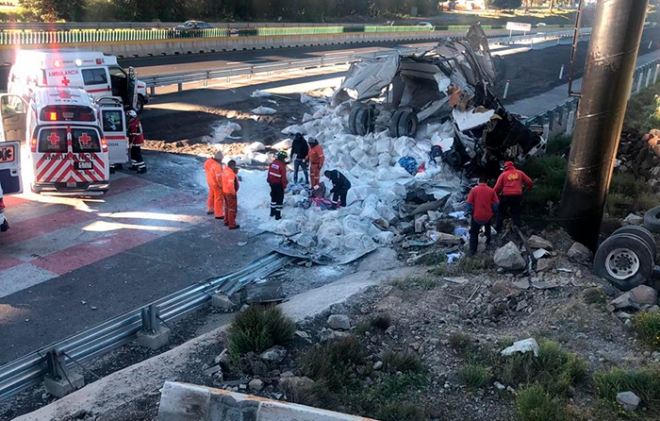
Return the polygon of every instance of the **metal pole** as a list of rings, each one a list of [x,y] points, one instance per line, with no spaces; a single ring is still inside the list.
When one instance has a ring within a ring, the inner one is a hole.
[[[640,93],[642,87],[643,77],[643,70],[640,69],[638,73],[637,87],[635,93],[638,94]]]
[[[648,88],[650,84],[653,71],[654,70],[650,67],[649,66],[646,77],[645,88]]]
[[[569,158],[567,176],[563,192],[560,215],[563,225],[574,239],[592,249],[596,249],[605,204],[609,188],[630,88],[642,34],[648,1],[614,0],[598,0],[583,79],[582,94],[578,109],[576,126]]]
[[[653,80],[653,84],[657,83],[658,76],[660,71],[660,64],[657,64],[656,67],[654,76]]]
[[[562,64],[560,70],[559,76],[559,80],[562,80],[563,78],[564,68],[565,68],[564,64]]]

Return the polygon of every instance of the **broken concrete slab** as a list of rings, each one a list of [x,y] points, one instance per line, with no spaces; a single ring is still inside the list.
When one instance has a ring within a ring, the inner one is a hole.
[[[537,260],[537,264],[536,271],[539,272],[544,272],[553,269],[556,264],[556,259],[552,258],[550,259],[545,258]]]
[[[85,386],[84,376],[79,373],[71,372],[67,371],[67,378],[53,379],[48,376],[44,377],[44,385],[47,392],[51,395],[58,398],[62,398]]]
[[[169,340],[170,329],[165,327],[160,327],[158,332],[154,333],[148,333],[140,330],[137,334],[137,341],[139,345],[149,349],[156,350],[161,348],[167,344]]]
[[[331,315],[328,319],[328,326],[332,329],[349,330],[351,326],[350,319],[347,315]]]
[[[510,242],[497,250],[494,256],[494,261],[496,265],[507,270],[523,270],[526,266],[526,262],[517,246],[512,242]]]
[[[623,221],[623,225],[634,225],[639,226],[643,225],[645,219],[641,216],[630,213]]]
[[[639,311],[640,305],[633,298],[631,292],[626,292],[613,300],[609,303],[615,310],[631,308]]]
[[[224,312],[228,312],[234,309],[236,305],[226,294],[222,293],[217,293],[212,296],[212,303],[211,301],[212,306]]]
[[[396,251],[390,248],[381,247],[363,258],[358,266],[358,271],[387,270],[394,269],[403,265],[398,259]]]
[[[536,235],[533,235],[529,238],[528,243],[529,241],[529,246],[534,249],[542,249],[551,250],[553,249],[553,245],[550,241],[543,239],[543,238]]]
[[[530,281],[527,279],[523,279],[521,280],[515,281],[512,283],[516,288],[525,290],[530,288]]]

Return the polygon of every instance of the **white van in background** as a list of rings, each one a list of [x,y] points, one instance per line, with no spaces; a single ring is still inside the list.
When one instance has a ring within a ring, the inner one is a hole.
[[[132,68],[126,71],[118,65],[116,56],[108,55],[100,52],[71,49],[62,49],[58,50],[20,50],[8,76],[8,93],[21,96],[27,101],[30,96],[32,87],[40,86],[78,87],[84,89],[94,97],[104,97],[111,96],[121,98],[124,104],[132,104],[135,111],[140,112],[149,99],[146,90],[146,83],[134,79]]]

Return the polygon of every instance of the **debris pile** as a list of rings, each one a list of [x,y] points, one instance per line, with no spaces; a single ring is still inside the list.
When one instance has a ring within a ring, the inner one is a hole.
[[[615,162],[615,170],[622,173],[631,173],[636,177],[642,177],[657,192],[660,188],[660,180],[658,176],[660,175],[660,130],[654,129],[647,133],[624,133],[621,138],[616,161]]]
[[[631,320],[636,312],[643,311],[647,311],[650,313],[656,313],[660,312],[660,308],[657,304],[658,300],[658,292],[653,288],[646,285],[640,285],[629,291],[622,294],[607,304],[607,309],[617,317],[628,325],[631,325]]]

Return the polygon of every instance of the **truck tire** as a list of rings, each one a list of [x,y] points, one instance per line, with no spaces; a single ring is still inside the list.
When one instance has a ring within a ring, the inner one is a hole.
[[[594,274],[608,281],[622,291],[628,291],[641,284],[651,276],[654,265],[652,253],[645,241],[638,237],[630,234],[617,234],[611,236],[601,244],[596,253],[594,261]]]
[[[660,233],[660,205],[659,207],[655,207],[647,211],[644,216],[644,225],[647,230],[653,233]]]
[[[656,243],[655,238],[651,232],[644,228],[637,226],[631,225],[622,227],[614,231],[613,235],[620,234],[630,234],[638,237],[642,239],[650,248],[654,258],[654,260],[657,255],[657,247]]]
[[[139,94],[138,95],[136,105],[136,110],[135,110],[138,114],[142,112],[144,108],[145,102],[144,96]]]
[[[360,112],[362,108],[362,107],[357,106],[359,107],[354,107],[351,111],[349,115],[348,124],[349,132],[353,135],[357,135],[356,123],[357,115]]]
[[[393,137],[400,137],[404,136],[413,138],[417,131],[418,125],[418,119],[416,115],[413,111],[403,109],[395,112],[393,116],[390,128],[390,132]]]
[[[372,108],[359,106],[352,110],[349,116],[349,132],[354,135],[363,136],[367,135],[369,133],[373,132],[374,128],[374,113]]]

